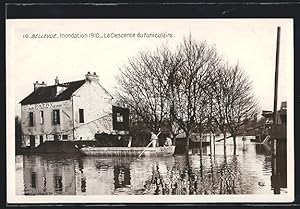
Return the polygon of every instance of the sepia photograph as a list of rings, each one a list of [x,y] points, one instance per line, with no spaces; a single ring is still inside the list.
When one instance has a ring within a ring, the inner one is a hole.
[[[7,162],[7,195],[9,203],[44,203],[163,202],[291,202],[294,198],[294,138],[293,73],[294,69],[293,40],[293,19],[194,19],[7,19],[6,24]]]

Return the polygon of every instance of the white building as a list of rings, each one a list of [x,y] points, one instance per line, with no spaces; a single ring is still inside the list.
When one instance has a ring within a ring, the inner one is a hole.
[[[119,123],[124,122],[123,118],[122,111],[113,114],[113,98],[99,83],[99,76],[95,73],[88,72],[83,80],[64,83],[60,83],[57,77],[55,80],[55,85],[47,86],[44,82],[40,83],[38,82],[34,83],[34,91],[20,102],[21,103],[22,137],[22,147],[28,146],[35,147],[41,143],[48,140],[94,140],[95,133],[100,133],[104,132],[109,134],[113,134],[119,132],[113,129],[113,115],[115,115],[114,119]]]

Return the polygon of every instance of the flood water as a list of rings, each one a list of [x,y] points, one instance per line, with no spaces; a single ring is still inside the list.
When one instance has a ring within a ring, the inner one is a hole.
[[[272,174],[272,158],[269,151],[261,145],[255,145],[248,138],[244,146],[242,140],[238,140],[237,155],[232,155],[232,151],[233,145],[228,138],[227,154],[224,158],[223,151],[223,142],[217,143],[215,153],[208,147],[203,148],[203,155],[201,160],[198,150],[194,148],[188,161],[184,155],[177,155],[166,157],[150,157],[134,158],[78,156],[50,154],[30,155],[16,155],[16,191],[17,195],[121,195],[127,194],[140,195],[146,194],[171,195],[199,195],[222,194],[263,194],[286,193],[286,180],[286,176],[281,174],[280,178],[274,178]]]

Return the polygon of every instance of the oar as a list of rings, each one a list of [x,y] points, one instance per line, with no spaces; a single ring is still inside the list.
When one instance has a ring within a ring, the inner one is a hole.
[[[152,144],[153,140],[151,141],[150,142],[144,149],[140,154],[138,157],[142,157],[140,156],[145,152],[147,147],[148,147]]]
[[[140,154],[138,157],[140,157],[146,150],[146,148],[150,146],[153,142],[153,140],[150,141],[150,142],[144,149]],[[156,135],[159,136],[161,132],[160,132]]]

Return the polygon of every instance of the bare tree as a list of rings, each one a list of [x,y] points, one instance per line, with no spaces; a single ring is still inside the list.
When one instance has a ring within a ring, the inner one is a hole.
[[[180,48],[184,62],[178,70],[175,78],[176,82],[172,84],[173,94],[172,96],[174,104],[172,115],[179,126],[184,132],[186,136],[186,153],[188,153],[190,137],[192,132],[195,131],[202,133],[203,131],[203,124],[207,117],[208,99],[206,91],[209,87],[212,68],[214,62],[218,61],[219,57],[215,48],[210,46],[205,42],[197,42],[192,40],[191,36],[184,40]]]
[[[215,121],[215,113],[213,101],[211,97],[209,96],[208,103],[209,101],[208,116],[205,126],[206,126],[206,131],[210,132],[209,133],[210,145],[210,154],[212,154],[212,147],[213,149],[213,153],[215,156],[215,135],[218,129],[218,127]],[[211,94],[207,94],[209,95]]]
[[[228,88],[228,93],[226,99],[226,104],[229,106],[226,109],[225,116],[226,120],[227,128],[229,132],[233,138],[234,146],[234,154],[236,154],[236,138],[238,134],[242,134],[240,129],[246,122],[255,118],[258,112],[258,106],[256,98],[252,95],[252,84],[246,74],[241,69],[237,63],[236,65],[228,70],[229,79]]]
[[[227,128],[226,113],[228,108],[229,108],[227,99],[229,94],[230,93],[228,89],[229,79],[229,74],[227,70],[225,69],[225,65],[221,63],[218,63],[220,64],[216,66],[214,70],[214,74],[211,85],[210,86],[210,91],[208,91],[210,97],[212,108],[214,112],[211,113],[211,120],[214,121],[218,128],[222,133],[224,138],[223,137],[224,143],[224,155],[226,155],[226,138]]]
[[[254,98],[251,93],[251,83],[238,65],[232,67],[223,63],[223,59],[219,56],[215,47],[209,45],[205,42],[196,42],[190,36],[183,41],[176,50],[172,51],[166,47],[159,48],[154,52],[140,52],[136,58],[129,59],[129,64],[121,69],[121,74],[118,79],[121,90],[119,95],[119,99],[128,104],[131,109],[131,113],[142,119],[146,126],[152,130],[158,131],[160,127],[168,122],[170,130],[174,135],[180,131],[184,132],[186,136],[186,153],[188,153],[190,137],[193,132],[202,133],[207,130],[215,132],[217,126],[224,136],[224,154],[226,154],[226,134],[228,130],[234,138],[234,148],[236,151],[236,138],[239,128],[250,118],[256,113],[257,105]]]
[[[119,98],[129,105],[133,113],[140,117],[150,130],[158,131],[165,119],[169,118],[170,114],[170,105],[168,96],[169,94],[169,75],[171,70],[175,68],[178,63],[172,58],[172,54],[168,48],[162,47],[153,52],[140,52],[137,57],[130,59],[128,65],[121,69],[121,74],[118,80],[121,90],[119,96]]]
[[[236,154],[236,138],[239,133],[240,135],[240,129],[245,123],[247,121],[251,119],[257,115],[258,109],[257,101],[252,93],[252,84],[246,74],[241,69],[237,63],[234,67],[228,65],[221,65],[215,72],[215,77],[213,85],[211,85],[211,95],[215,112],[213,117],[220,130],[223,134],[224,146],[224,154],[226,154],[226,144],[227,132],[229,132],[233,138],[234,146],[234,154]]]

